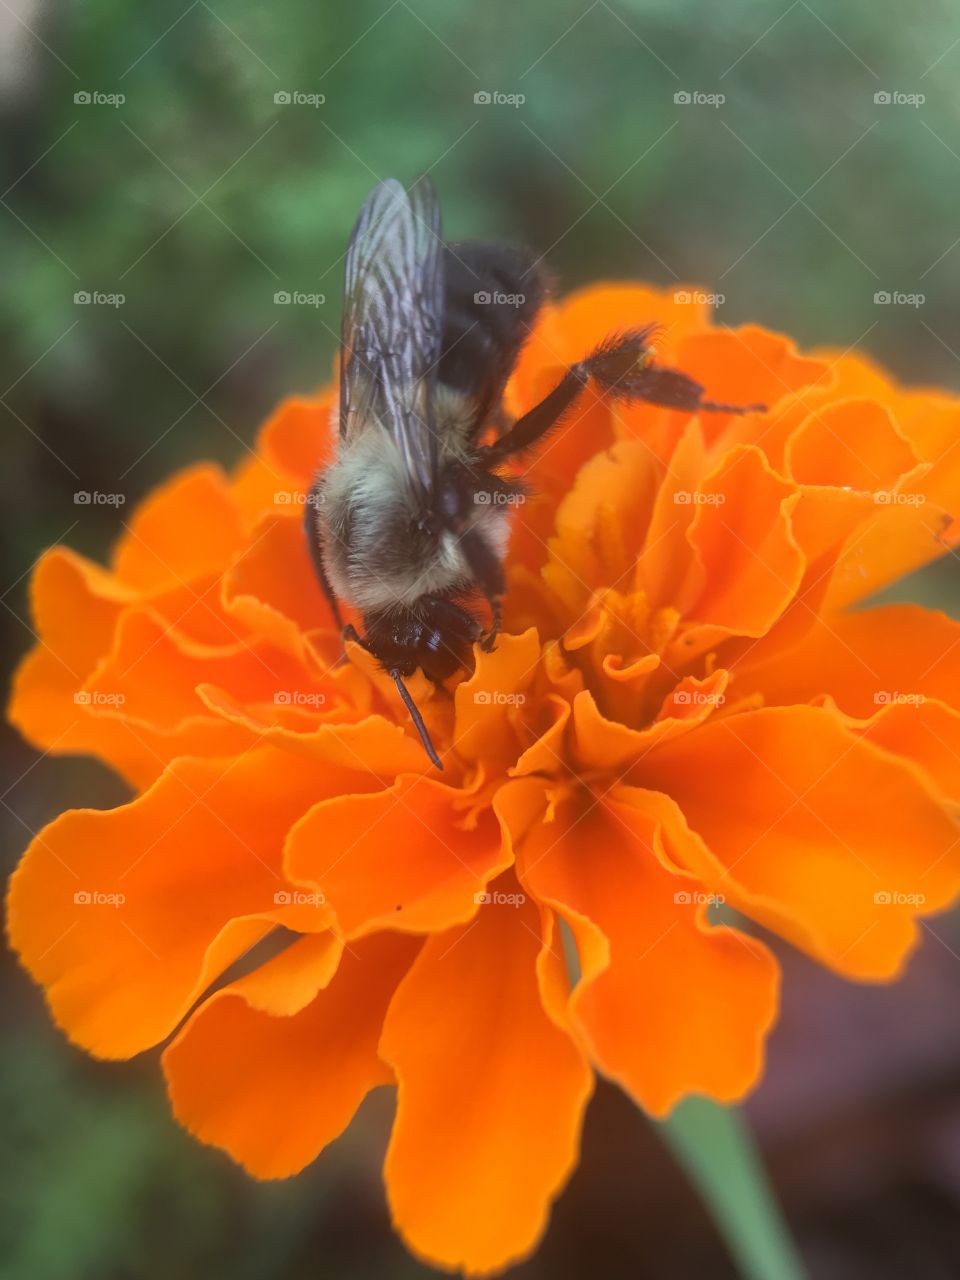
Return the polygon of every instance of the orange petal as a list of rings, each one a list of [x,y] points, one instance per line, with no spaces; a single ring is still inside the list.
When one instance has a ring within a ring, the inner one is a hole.
[[[316,805],[291,829],[284,862],[289,879],[320,891],[346,937],[358,937],[384,927],[419,932],[435,931],[469,919],[477,910],[477,894],[482,894],[488,880],[512,861],[511,847],[503,842],[492,812],[484,809],[475,822],[470,816],[469,799],[459,790],[426,778],[402,778],[390,789],[373,794],[335,796]]]
[[[728,453],[718,468],[699,488],[702,497],[688,535],[704,567],[704,584],[698,600],[687,612],[697,623],[740,635],[763,636],[787,607],[800,585],[806,561],[792,534],[789,513],[798,500],[794,488],[772,472],[760,450],[739,445]],[[687,632],[673,657],[682,662],[684,645],[691,647],[693,638]]]
[[[695,566],[687,531],[698,509],[692,501],[705,472],[705,449],[699,421],[691,420],[671,456],[655,499],[646,541],[640,560],[640,576],[652,607],[681,602],[693,592],[693,599],[702,585],[702,565]],[[691,587],[686,581],[691,572],[698,575]]]
[[[933,698],[897,693],[865,724],[851,719],[847,726],[893,755],[915,762],[945,801],[960,805],[960,712]]]
[[[844,487],[868,491],[892,489],[903,474],[913,469],[919,460],[895,422],[889,410],[875,401],[854,399],[840,401],[824,407],[806,418],[786,444],[785,464],[793,478],[804,484]]]
[[[267,515],[254,532],[250,544],[224,574],[222,595],[224,608],[245,627],[287,650],[301,661],[308,662],[314,656],[305,634],[320,629],[331,631],[335,629],[332,615],[309,559],[307,537],[301,516],[303,507],[296,507],[293,515]]]
[[[231,493],[229,482],[220,469],[210,464],[201,464],[182,471],[148,497],[134,512],[114,552],[113,567],[118,577],[126,583],[145,591],[185,584],[209,571],[218,569],[227,564],[243,543],[243,531],[240,511]]]
[[[478,651],[476,668],[472,676],[459,684],[454,694],[456,714],[454,745],[458,754],[468,760],[475,761],[510,763],[516,758],[518,738],[516,721],[535,676],[540,654],[540,642],[535,630],[531,627],[521,636],[501,635],[493,653]]]
[[[662,471],[645,446],[637,442],[625,440],[591,459],[578,473],[574,487],[562,501],[556,513],[556,534],[550,541],[550,558],[543,570],[544,581],[576,617],[586,607],[594,590],[601,585],[618,585],[622,590],[632,585],[636,560],[642,547]]]
[[[250,731],[265,741],[315,760],[370,773],[383,778],[392,778],[401,773],[423,773],[433,768],[420,743],[406,728],[378,715],[364,715],[358,719],[344,719],[342,710],[334,710],[327,720],[301,714],[295,706],[246,708],[225,691],[209,685],[200,685],[197,692],[206,705],[217,715]],[[345,673],[351,668],[340,668]]]
[[[412,1252],[438,1266],[479,1274],[502,1268],[531,1252],[545,1228],[549,1206],[576,1164],[582,1114],[593,1084],[590,1070],[573,1043],[544,1010],[538,979],[542,941],[540,913],[529,899],[519,905],[495,899],[480,908],[475,921],[429,938],[394,997],[384,1024],[380,1053],[393,1066],[398,1082],[397,1113],[384,1170],[393,1222]],[[492,887],[491,893],[517,894],[516,882],[505,876]]]
[[[201,1006],[162,1055],[174,1116],[199,1140],[224,1149],[256,1178],[280,1178],[298,1173],[345,1129],[367,1091],[392,1079],[376,1053],[383,1018],[394,989],[416,952],[416,942],[398,935],[380,934],[349,947],[337,969],[338,948],[327,935],[297,941],[277,963],[218,991]],[[262,1011],[265,998],[279,1011],[291,980],[320,993],[302,1008],[281,1016]]]
[[[760,644],[737,664],[738,689],[762,692],[766,703],[788,704],[809,701],[829,693],[845,713],[865,719],[896,695],[925,695],[960,709],[960,623],[941,613],[912,605],[889,605],[862,611],[828,616],[818,620],[792,648],[777,651]]]
[[[331,391],[314,398],[291,397],[282,402],[261,429],[258,439],[258,447],[268,465],[279,469],[298,483],[303,492],[308,491],[317,472],[331,460],[336,430],[330,419],[335,407],[335,397]]]
[[[601,797],[568,797],[548,820],[534,825],[520,846],[518,863],[523,883],[567,918],[577,939],[583,974],[570,1006],[598,1068],[626,1088],[639,1103],[657,1116],[665,1115],[681,1097],[695,1092],[725,1102],[736,1100],[754,1085],[762,1070],[764,1040],[777,1012],[778,969],[768,950],[759,942],[729,928],[710,927],[706,920],[707,895],[696,882],[674,873],[659,848],[657,825],[630,788],[619,787]]]
[[[815,383],[826,374],[828,366],[821,359],[800,355],[792,340],[755,325],[747,325],[734,328],[710,329],[684,337],[678,346],[677,366],[705,387],[706,397],[712,401],[736,404],[763,403],[770,409],[784,396]],[[729,414],[700,414],[701,425],[708,441],[713,442],[731,422]]]
[[[151,613],[131,609],[124,614],[115,630],[113,647],[89,677],[85,687],[117,696],[119,713],[162,731],[171,731],[191,717],[206,717],[207,710],[195,691],[200,682],[215,682],[234,689],[250,702],[273,702],[277,693],[297,689],[307,690],[311,683],[310,674],[287,655],[259,641],[217,647],[204,645],[182,634]]]
[[[600,712],[591,693],[585,691],[577,695],[573,705],[575,756],[580,769],[607,769],[620,770],[630,762],[639,761],[656,743],[682,735],[707,719],[717,707],[723,704],[729,673],[721,669],[702,681],[694,677],[685,677],[666,699],[654,723],[644,728],[634,728],[618,721],[605,718]]]
[[[833,714],[818,707],[765,708],[709,721],[687,737],[655,747],[636,771],[637,781],[676,800],[691,827],[727,871],[713,885],[736,906],[782,932],[824,962],[850,977],[880,979],[894,975],[917,940],[916,915],[943,909],[960,889],[960,855],[953,823],[910,767],[842,728]]]
[[[329,916],[312,902],[293,897],[281,869],[282,844],[289,828],[320,797],[376,785],[370,777],[318,765],[266,746],[226,760],[177,760],[150,789],[132,803],[109,811],[66,812],[35,838],[10,882],[9,921],[11,943],[34,978],[44,987],[55,1020],[77,1044],[102,1057],[128,1057],[158,1042],[172,1030],[212,979],[277,922],[308,931],[324,927]]]

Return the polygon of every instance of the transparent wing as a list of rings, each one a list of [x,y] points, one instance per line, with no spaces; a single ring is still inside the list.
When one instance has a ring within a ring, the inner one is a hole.
[[[376,423],[391,434],[401,454],[410,488],[421,501],[428,499],[436,487],[437,444],[432,417],[432,388],[441,347],[443,288],[439,206],[430,180],[422,177],[408,193],[397,180],[385,180],[371,192],[360,211],[347,252],[340,354],[340,434],[345,440]]]

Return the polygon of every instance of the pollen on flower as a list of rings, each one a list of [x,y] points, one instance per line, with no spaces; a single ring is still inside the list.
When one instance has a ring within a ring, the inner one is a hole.
[[[130,783],[134,799],[115,810],[67,812],[37,835],[12,879],[9,937],[67,1036],[95,1055],[124,1059],[169,1040],[161,1061],[176,1119],[261,1178],[299,1171],[342,1132],[369,1090],[393,1083],[399,1100],[384,1171],[393,1221],[414,1252],[444,1267],[489,1273],[530,1252],[577,1158],[582,1114],[599,1071],[657,1117],[692,1093],[730,1103],[757,1084],[778,1006],[779,966],[771,948],[748,930],[709,917],[718,900],[848,978],[893,979],[918,941],[918,917],[947,907],[960,888],[955,816],[960,787],[960,623],[913,605],[860,608],[864,598],[960,543],[960,401],[903,387],[857,354],[800,353],[789,339],[754,326],[712,329],[706,308],[638,285],[596,286],[546,308],[506,391],[512,414],[533,406],[608,336],[658,324],[657,357],[705,388],[714,406],[766,404],[766,413],[695,412],[640,402],[612,406],[591,388],[523,474],[529,498],[511,509],[502,635],[441,689],[417,674],[408,683],[445,770],[432,770],[393,681],[359,644],[344,646],[316,578],[303,530],[303,503],[331,448],[331,393],[284,402],[260,433],[255,457],[232,473],[201,464],[169,480],[136,511],[107,568],[59,547],[40,558],[32,582],[37,645],[17,672],[9,718],[40,750],[96,755]],[[233,961],[282,929],[288,942],[239,979],[221,981]],[[560,925],[570,926],[582,973],[571,989]],[[651,365],[650,343],[629,356],[631,370]],[[117,694],[110,702],[74,696],[87,687]],[[876,503],[878,489],[916,500]]]

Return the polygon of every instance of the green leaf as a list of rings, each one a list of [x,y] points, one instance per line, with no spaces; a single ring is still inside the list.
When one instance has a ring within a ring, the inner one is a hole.
[[[803,1280],[805,1271],[773,1193],[748,1128],[739,1111],[694,1096],[681,1103],[667,1119],[656,1126],[702,1198],[745,1280]]]

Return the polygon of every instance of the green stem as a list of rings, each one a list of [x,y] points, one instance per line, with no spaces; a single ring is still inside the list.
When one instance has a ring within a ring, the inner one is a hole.
[[[804,1280],[805,1272],[765,1172],[749,1130],[737,1109],[721,1106],[706,1099],[692,1096],[677,1106],[673,1113],[656,1127],[701,1196],[721,1234],[744,1280]]]

